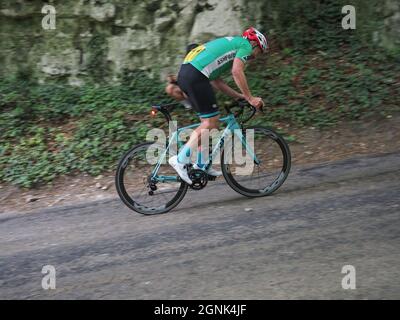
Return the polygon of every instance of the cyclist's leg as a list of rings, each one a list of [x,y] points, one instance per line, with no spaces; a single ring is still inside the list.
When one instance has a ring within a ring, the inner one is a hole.
[[[207,118],[203,118],[202,119],[200,115],[201,122],[200,126],[195,129],[186,144],[182,149],[178,156],[179,161],[187,161],[189,160],[193,150],[198,149],[197,158],[197,163],[200,168],[202,164],[206,164],[203,162],[207,162],[208,155],[203,154],[203,150],[208,148],[204,148],[204,146],[209,144],[209,134],[210,130],[218,128],[219,124],[219,115]],[[204,138],[203,145],[203,149],[202,146],[202,138]]]
[[[183,146],[181,150],[178,154],[178,162],[187,164],[191,162],[190,160],[192,153],[193,155],[193,151],[197,148],[201,150],[202,142],[202,136],[205,139],[204,144],[209,144],[209,134],[210,130],[214,129],[218,129],[219,123],[219,115],[213,117],[205,119],[201,119],[201,124],[194,130],[189,139],[187,143]]]
[[[211,163],[208,165],[210,161],[209,157],[210,153],[210,138],[212,138],[211,134],[213,129],[218,129],[219,125],[219,115],[209,118],[202,119],[202,126],[198,129],[197,133],[198,143],[197,156],[197,160],[194,166],[194,169],[201,169],[203,170],[207,168],[207,173],[212,176],[216,177],[222,175],[222,172],[214,169],[211,167]]]
[[[204,130],[210,130],[218,127],[219,123],[218,119],[219,117],[219,111],[216,103],[216,99],[214,91],[210,83],[209,79],[193,66],[189,64],[182,65],[178,75],[178,84],[188,97],[194,109],[200,117],[201,121],[200,127],[196,128],[187,142],[178,155],[179,162],[184,163],[190,163],[190,159],[191,155],[200,142],[201,132]]]
[[[180,89],[178,85],[176,84],[169,83],[166,87],[165,90],[166,93],[173,98],[178,101],[187,109],[191,109],[192,107],[189,100],[188,99],[184,92]]]

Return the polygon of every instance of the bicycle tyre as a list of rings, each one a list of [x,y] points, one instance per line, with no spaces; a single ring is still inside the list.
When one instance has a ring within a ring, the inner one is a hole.
[[[115,183],[117,192],[120,198],[125,205],[131,209],[139,213],[146,215],[152,215],[166,213],[177,206],[182,200],[187,192],[188,186],[185,182],[181,181],[176,183],[179,187],[174,197],[163,205],[155,207],[150,207],[143,204],[136,200],[130,195],[126,188],[124,180],[126,169],[128,167],[129,161],[133,158],[136,153],[142,149],[146,149],[154,143],[152,142],[147,142],[135,146],[125,153],[121,158],[118,164],[115,177]],[[149,168],[150,168],[149,172],[151,172],[151,166],[153,165],[148,164]],[[143,168],[139,171],[143,176]],[[141,182],[138,178],[138,185]]]
[[[254,127],[245,129],[254,129],[254,133],[259,133],[271,139],[279,146],[279,149],[282,154],[282,163],[281,170],[274,181],[265,187],[261,189],[252,189],[245,186],[240,183],[234,176],[231,171],[231,164],[224,164],[225,152],[225,147],[222,148],[221,153],[221,167],[223,175],[227,183],[232,189],[241,194],[248,197],[261,197],[270,195],[278,189],[285,181],[289,174],[291,167],[291,155],[289,147],[284,138],[274,131],[272,129],[260,127]],[[255,150],[256,156],[260,155]]]

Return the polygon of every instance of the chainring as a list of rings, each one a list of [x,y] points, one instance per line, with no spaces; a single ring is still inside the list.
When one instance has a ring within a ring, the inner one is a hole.
[[[192,185],[189,185],[190,188],[194,190],[200,190],[204,188],[207,185],[208,181],[208,176],[206,172],[202,170],[197,169],[193,169],[188,172],[188,175],[192,182]]]

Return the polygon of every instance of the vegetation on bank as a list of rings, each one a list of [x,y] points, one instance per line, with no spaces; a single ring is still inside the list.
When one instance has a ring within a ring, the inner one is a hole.
[[[149,116],[150,104],[170,101],[163,93],[164,84],[148,77],[144,73],[137,72],[126,75],[120,85],[88,84],[80,88],[52,84],[38,85],[22,79],[1,80],[0,109],[0,179],[26,188],[51,181],[56,177],[63,174],[86,173],[97,175],[106,170],[114,168],[117,160],[125,150],[143,140],[149,128],[162,125],[162,118],[153,119]],[[372,116],[386,116],[400,109],[400,65],[391,57],[375,51],[345,52],[339,51],[335,56],[319,51],[314,53],[302,54],[287,48],[247,67],[250,86],[255,94],[264,97],[267,104],[266,113],[253,121],[260,124],[279,122],[287,122],[297,126],[307,126],[322,127],[335,125],[339,120],[364,118]],[[176,116],[181,124],[196,120],[195,115],[177,111]],[[220,96],[220,103],[228,103],[227,99]]]
[[[7,182],[24,187],[30,187],[49,182],[61,175],[86,173],[96,175],[114,168],[119,157],[130,147],[143,141],[149,128],[162,126],[162,117],[151,118],[149,114],[151,104],[171,101],[164,93],[164,84],[141,71],[124,73],[120,84],[110,84],[102,78],[101,65],[94,60],[93,67],[94,80],[78,88],[56,83],[38,84],[26,74],[22,73],[13,79],[0,79],[0,182]],[[249,64],[247,71],[250,87],[255,95],[263,97],[266,102],[265,114],[254,119],[252,123],[273,126],[277,122],[285,122],[298,127],[305,126],[322,127],[333,126],[339,121],[349,119],[364,119],[370,117],[385,117],[400,110],[400,56],[398,52],[388,52],[365,43],[365,37],[359,37],[352,31],[345,33],[335,27],[341,17],[341,13],[331,0],[323,3],[318,12],[321,16],[315,19],[315,8],[305,6],[302,10],[295,0],[286,18],[297,17],[285,24],[285,17],[281,18],[282,28],[274,25],[280,36],[271,38],[271,54]],[[180,125],[197,120],[194,114],[181,110],[175,114]],[[219,104],[229,103],[228,99],[219,95]]]

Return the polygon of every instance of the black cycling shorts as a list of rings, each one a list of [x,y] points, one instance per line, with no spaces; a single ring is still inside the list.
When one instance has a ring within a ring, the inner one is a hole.
[[[200,118],[210,118],[216,116],[220,113],[217,106],[215,94],[213,89],[208,78],[204,75],[192,65],[190,63],[186,64],[182,64],[177,77],[178,86],[182,89],[187,96],[194,110],[199,114]]]

